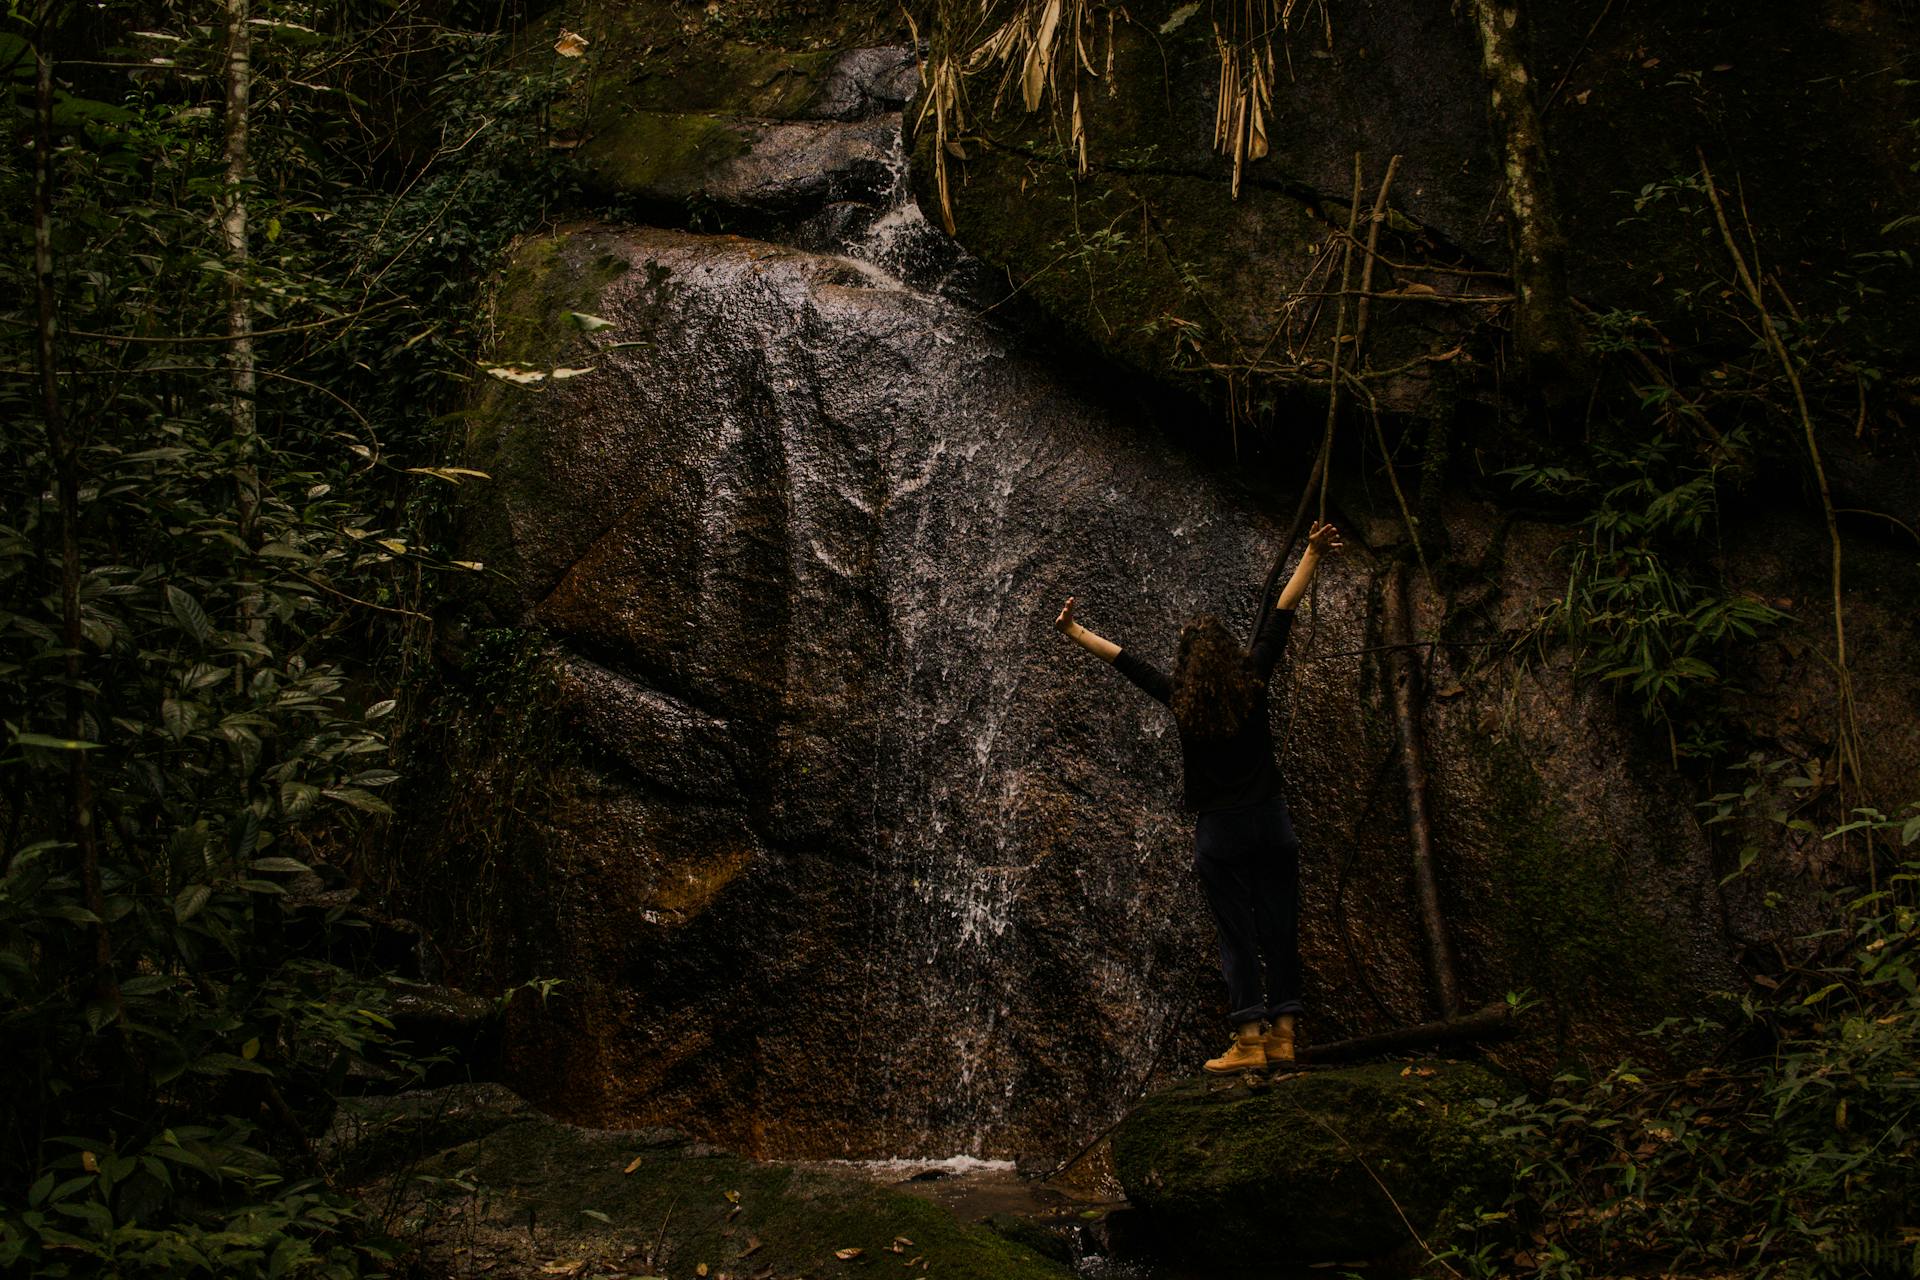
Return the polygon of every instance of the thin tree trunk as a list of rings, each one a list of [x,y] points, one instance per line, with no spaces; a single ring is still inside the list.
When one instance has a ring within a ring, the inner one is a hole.
[[[34,220],[37,323],[37,355],[40,371],[43,424],[53,464],[61,542],[60,584],[65,674],[65,736],[76,743],[86,738],[81,657],[84,639],[79,600],[82,561],[78,527],[80,478],[77,444],[67,432],[60,395],[55,346],[57,320],[52,241],[52,63],[46,47],[50,33],[49,4],[42,9],[36,41],[36,75]],[[68,749],[68,825],[80,862],[82,888],[88,910],[94,915],[95,998],[119,1021],[124,1017],[124,1004],[113,968],[113,950],[101,877],[91,774],[86,750]]]
[[[1515,293],[1515,348],[1522,368],[1546,384],[1565,382],[1581,361],[1582,347],[1566,279],[1566,242],[1560,226],[1541,121],[1535,106],[1520,37],[1520,0],[1470,0],[1470,8],[1480,39],[1483,71],[1489,84],[1491,116],[1499,137],[1507,208],[1511,223]]]
[[[228,350],[231,427],[237,455],[235,476],[239,531],[242,540],[252,546],[259,501],[259,483],[255,463],[255,368],[251,310],[247,286],[249,261],[247,200],[250,63],[249,0],[226,0],[228,45],[226,99],[225,183],[220,214],[220,232],[227,258]],[[250,621],[257,612],[258,589],[250,582],[242,582],[242,622]]]
[[[1435,880],[1432,828],[1421,726],[1418,667],[1409,648],[1390,649],[1386,658],[1391,677],[1391,692],[1404,772],[1413,876],[1426,943],[1427,963],[1442,1016],[1451,1019],[1459,1005],[1450,947]],[[1411,639],[1404,563],[1394,563],[1384,585],[1383,622],[1388,644],[1406,645]]]

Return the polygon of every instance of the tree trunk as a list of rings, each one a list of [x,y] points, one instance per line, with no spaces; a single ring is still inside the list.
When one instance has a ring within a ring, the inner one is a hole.
[[[254,461],[256,379],[247,275],[249,264],[247,199],[250,60],[249,0],[226,0],[228,45],[226,99],[225,179],[219,227],[227,258],[228,348],[231,428],[236,445],[236,497],[240,537],[252,546],[259,501],[259,483]],[[242,616],[253,616],[248,597],[258,591],[243,585]]]
[[[37,326],[36,349],[40,372],[43,425],[53,465],[61,542],[60,579],[65,681],[65,737],[76,744],[86,738],[81,659],[84,638],[79,600],[82,559],[78,527],[80,480],[78,446],[67,432],[60,395],[55,342],[57,315],[52,246],[52,63],[46,47],[50,36],[49,5],[43,8],[36,39],[34,230]],[[93,914],[95,1001],[117,1022],[124,1019],[124,1004],[113,969],[113,950],[102,883],[88,752],[76,746],[68,748],[68,827],[80,864],[82,888],[88,911]]]
[[[235,449],[235,498],[238,536],[250,550],[259,546],[256,524],[260,500],[260,486],[256,462],[255,367],[249,285],[248,208],[246,196],[251,66],[250,53],[249,0],[226,0],[228,28],[225,161],[226,165],[220,228],[227,259],[229,410]],[[240,629],[256,642],[265,639],[264,595],[250,564],[243,564],[238,579],[237,619]],[[235,667],[236,686],[244,679],[243,668]]]
[[[1426,941],[1427,965],[1442,1016],[1451,1019],[1459,1005],[1450,947],[1435,880],[1431,814],[1428,805],[1428,783],[1422,742],[1418,670],[1411,646],[1389,649],[1386,659],[1391,676],[1391,693],[1404,771],[1413,879]],[[1383,620],[1388,645],[1410,646],[1411,632],[1406,591],[1407,566],[1397,561],[1389,571],[1384,587]]]
[[[1490,112],[1500,146],[1512,243],[1515,302],[1514,347],[1523,371],[1550,388],[1570,381],[1582,357],[1582,344],[1566,281],[1566,243],[1558,219],[1542,125],[1533,98],[1520,37],[1520,0],[1470,0],[1470,8],[1479,36],[1483,69],[1490,88]]]

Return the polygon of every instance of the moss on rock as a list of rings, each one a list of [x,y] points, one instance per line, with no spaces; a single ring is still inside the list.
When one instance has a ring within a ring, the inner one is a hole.
[[[1381,1256],[1408,1242],[1405,1220],[1423,1234],[1449,1210],[1497,1200],[1510,1165],[1479,1120],[1477,1099],[1503,1096],[1506,1090],[1492,1074],[1471,1064],[1445,1063],[1407,1067],[1393,1063],[1306,1073],[1255,1086],[1201,1078],[1148,1097],[1117,1129],[1113,1139],[1117,1173],[1132,1202],[1146,1212],[1169,1248],[1225,1267],[1255,1267],[1278,1256],[1306,1264]]]
[[[754,1161],[690,1141],[673,1130],[590,1130],[547,1120],[497,1086],[461,1086],[407,1099],[356,1103],[351,1123],[384,1138],[377,1144],[336,1143],[362,1173],[378,1173],[363,1188],[369,1196],[398,1196],[403,1237],[427,1267],[451,1263],[463,1250],[486,1249],[514,1274],[535,1274],[557,1262],[621,1263],[664,1274],[687,1275],[704,1262],[709,1273],[779,1277],[901,1274],[901,1264],[925,1262],[925,1273],[962,1280],[1063,1280],[1071,1271],[988,1229],[959,1222],[945,1208],[832,1170]]]
[[[1493,906],[1501,953],[1516,967],[1508,980],[1542,998],[1553,1017],[1556,1056],[1564,1052],[1569,1026],[1584,1027],[1583,1043],[1594,1050],[1593,1037],[1611,1025],[1624,1035],[1636,1035],[1674,1009],[1689,988],[1675,932],[1647,910],[1644,891],[1628,882],[1627,862],[1550,797],[1539,776],[1518,750],[1494,747],[1487,771],[1489,839],[1502,892]],[[1606,1056],[1626,1056],[1634,1045],[1606,1045]]]
[[[651,199],[688,199],[702,190],[715,167],[750,150],[750,125],[710,113],[631,110],[615,114],[581,151],[581,159],[596,185],[612,190],[636,193]]]

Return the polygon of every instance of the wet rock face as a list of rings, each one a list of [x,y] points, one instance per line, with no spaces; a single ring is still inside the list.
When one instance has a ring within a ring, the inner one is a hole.
[[[1062,1152],[1098,1130],[1157,1072],[1217,1049],[1223,1013],[1210,924],[1194,880],[1170,717],[1050,626],[1068,593],[1091,627],[1166,664],[1181,620],[1207,609],[1246,629],[1272,549],[1274,527],[1233,480],[1177,451],[1129,406],[1025,356],[977,316],[854,261],[728,237],[584,226],[523,247],[499,306],[505,340],[590,373],[541,388],[492,386],[474,411],[471,460],[493,477],[468,508],[468,551],[500,573],[494,618],[546,637],[540,676],[560,721],[536,804],[495,802],[503,883],[494,958],[506,972],[566,979],[549,1001],[516,1000],[507,1048],[513,1082],[542,1104],[601,1121],[675,1123],[759,1152],[841,1154]],[[1483,681],[1444,700],[1433,754],[1445,829],[1444,891],[1472,996],[1546,987],[1562,1017],[1515,1053],[1536,1064],[1583,1045],[1605,1054],[1688,990],[1726,980],[1706,851],[1683,798],[1645,787],[1606,704],[1564,702],[1548,672],[1519,694]],[[1369,568],[1358,552],[1323,576],[1272,699],[1304,854],[1308,1035],[1322,1040],[1430,1017],[1378,668],[1353,656],[1377,639]],[[1524,600],[1550,572],[1545,533],[1491,563]],[[568,326],[567,308],[613,322],[589,337]]]
[[[1089,621],[1165,659],[1177,622],[1203,606],[1247,616],[1263,575],[1272,531],[1250,505],[1182,459],[1127,408],[1099,409],[963,312],[849,262],[743,241],[655,231],[581,230],[543,248],[550,272],[586,277],[624,263],[591,307],[642,348],[565,356],[597,371],[536,395],[500,387],[484,410],[474,456],[496,479],[474,522],[474,551],[518,584],[501,608],[555,637],[554,672],[578,754],[556,770],[556,803],[527,823],[517,861],[541,880],[539,922],[523,931],[519,967],[576,984],[516,1046],[524,1086],[593,1115],[692,1116],[702,1128],[785,1150],[1027,1149],[1068,1135],[1139,1082],[1160,1042],[1210,980],[1203,908],[1187,877],[1171,729],[1162,711],[1050,629],[1062,598],[1075,592]]]

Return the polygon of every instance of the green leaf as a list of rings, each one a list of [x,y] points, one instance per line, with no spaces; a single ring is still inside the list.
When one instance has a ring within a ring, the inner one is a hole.
[[[276,856],[253,860],[251,867],[257,871],[291,873],[304,873],[312,871],[308,865],[290,857]]]
[[[104,744],[76,739],[62,738],[31,732],[16,733],[13,744],[17,746],[30,746],[58,750],[87,750],[96,749]]]
[[[165,589],[165,596],[169,607],[177,623],[197,641],[204,645],[210,640],[213,632],[212,624],[204,610],[192,595],[169,583]]]
[[[87,1003],[84,1012],[85,1020],[90,1031],[96,1035],[103,1029],[117,1020],[118,1011],[112,1002],[105,1000],[94,1000]]]
[[[208,885],[196,884],[183,889],[174,899],[174,909],[177,921],[183,923],[189,921],[203,909],[210,898],[212,890]]]
[[[323,794],[328,797],[354,808],[370,813],[384,815],[391,814],[392,810],[387,803],[371,793],[361,789],[352,787],[336,787],[326,789]]]
[[[289,781],[282,784],[279,791],[280,802],[283,810],[288,817],[294,817],[306,812],[321,795],[320,788],[306,783]]]
[[[569,312],[569,317],[578,328],[586,332],[593,332],[606,328],[613,327],[614,322],[590,314],[577,312]]]

